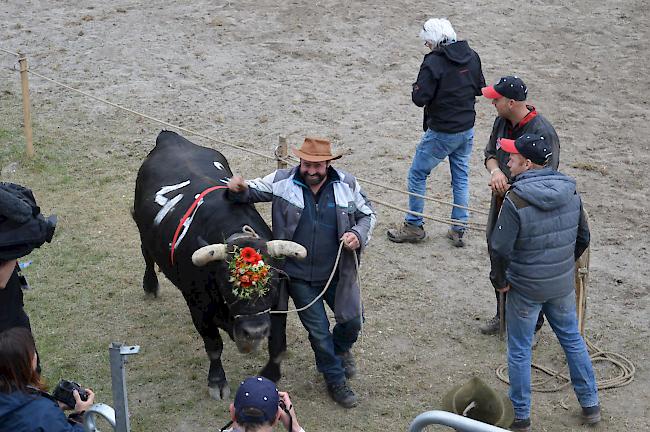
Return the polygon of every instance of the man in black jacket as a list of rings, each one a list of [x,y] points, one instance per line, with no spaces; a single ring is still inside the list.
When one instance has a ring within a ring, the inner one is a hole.
[[[557,170],[559,165],[560,144],[558,136],[550,122],[537,111],[535,107],[527,103],[527,88],[522,79],[516,76],[504,76],[495,85],[483,88],[482,92],[484,96],[492,101],[498,115],[494,122],[490,138],[484,151],[486,168],[490,175],[489,185],[492,191],[491,203],[488,217],[486,233],[488,248],[490,252],[490,240],[493,229],[506,192],[510,186],[511,174],[507,164],[510,158],[509,154],[497,146],[497,141],[502,138],[514,140],[526,133],[542,135],[552,150],[552,154],[547,162],[548,166]],[[497,334],[499,327],[498,292],[495,292],[497,301],[497,311],[494,317],[489,320],[480,329],[483,334]],[[543,313],[539,313],[536,331],[540,330],[544,322]]]
[[[408,177],[408,191],[414,194],[424,195],[426,190],[426,180],[433,168],[448,156],[450,166],[454,203],[451,218],[462,223],[449,227],[448,236],[456,247],[463,247],[464,222],[468,222],[469,182],[469,162],[473,143],[475,115],[475,97],[480,95],[485,83],[478,54],[471,49],[466,41],[457,41],[455,31],[447,19],[429,19],[424,25],[420,35],[431,52],[425,55],[416,81],[413,85],[412,100],[418,107],[424,107],[423,129],[424,133],[415,153]],[[409,195],[409,209],[415,213],[406,213],[404,225],[387,231],[388,239],[395,242],[417,242],[424,239],[423,218],[416,213],[423,213],[424,199],[415,195]]]
[[[526,133],[515,140],[499,139],[500,149],[511,154],[508,164],[513,180],[505,198],[491,237],[491,248],[493,263],[490,278],[495,289],[501,292],[508,292],[506,313],[507,319],[508,369],[510,385],[509,395],[514,407],[515,419],[510,430],[526,432],[530,430],[531,394],[531,351],[538,312],[544,312],[565,353],[574,390],[582,409],[583,422],[590,424],[598,423],[601,417],[598,393],[591,360],[584,341],[579,331],[576,313],[575,278],[575,262],[590,244],[590,234],[575,180],[549,167],[548,163],[553,154],[553,149],[545,136]]]

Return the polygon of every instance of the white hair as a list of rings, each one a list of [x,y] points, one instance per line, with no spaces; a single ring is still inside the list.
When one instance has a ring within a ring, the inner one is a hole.
[[[432,43],[434,47],[437,46],[456,42],[456,34],[450,22],[444,18],[431,18],[425,22],[419,35],[422,40]]]

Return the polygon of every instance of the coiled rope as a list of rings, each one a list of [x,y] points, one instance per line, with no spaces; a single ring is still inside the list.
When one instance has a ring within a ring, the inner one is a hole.
[[[618,370],[618,374],[613,377],[600,379],[596,381],[597,386],[599,390],[622,387],[628,385],[633,381],[636,369],[633,363],[627,358],[620,354],[608,351],[604,351],[597,346],[585,337],[584,339],[587,346],[591,352],[590,357],[592,363],[599,362],[607,362],[613,364]],[[545,393],[557,392],[565,388],[571,384],[571,380],[567,373],[568,366],[566,364],[559,372],[548,367],[533,363],[530,366],[550,376],[548,378],[535,380],[531,382],[531,390],[536,392]],[[497,367],[496,372],[497,377],[506,384],[510,384],[507,374],[507,365],[504,364]],[[556,381],[560,381],[559,385]]]

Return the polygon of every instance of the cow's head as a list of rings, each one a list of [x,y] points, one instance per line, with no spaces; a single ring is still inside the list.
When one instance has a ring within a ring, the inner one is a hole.
[[[217,274],[219,290],[229,309],[230,315],[233,319],[233,337],[239,352],[248,353],[256,350],[262,340],[269,336],[270,330],[270,309],[277,302],[279,293],[278,286],[286,276],[276,270],[277,260],[284,257],[304,258],[307,250],[302,246],[294,242],[282,240],[275,240],[267,241],[263,239],[251,236],[236,236],[229,239],[227,243],[209,245],[196,250],[192,256],[193,263],[197,266],[204,266],[213,262],[218,261],[226,263],[225,275]],[[260,255],[264,265],[270,266],[269,273],[269,279],[263,294],[250,287],[242,286],[240,279],[233,282],[234,259],[236,255],[241,255],[246,248],[251,248]]]

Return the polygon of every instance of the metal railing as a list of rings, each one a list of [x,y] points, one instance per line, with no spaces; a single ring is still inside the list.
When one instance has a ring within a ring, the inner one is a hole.
[[[408,430],[410,432],[420,432],[426,426],[434,424],[449,426],[459,431],[466,432],[508,432],[508,430],[504,429],[449,412],[437,410],[425,412],[417,416],[411,423]]]

